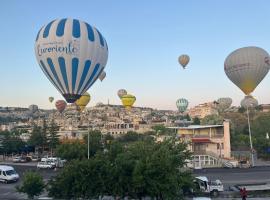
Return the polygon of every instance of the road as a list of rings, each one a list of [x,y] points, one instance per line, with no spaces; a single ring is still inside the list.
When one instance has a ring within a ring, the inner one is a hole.
[[[41,174],[45,181],[48,181],[51,177],[56,175],[57,173],[57,171],[51,170],[37,170],[36,165],[36,163],[19,163],[21,164],[13,163],[5,163],[6,164],[7,164],[14,167],[17,172],[20,176],[20,180],[16,183],[12,183],[6,184],[0,182],[0,198],[1,200],[10,199],[27,199],[27,196],[21,193],[16,192],[16,186],[21,184],[22,180],[23,174],[28,171],[36,171],[40,174]],[[46,195],[46,193],[45,192],[42,196]],[[3,165],[4,163],[1,163],[0,164]]]
[[[213,180],[220,179],[223,184],[224,184],[226,190],[230,186],[237,184],[246,183],[262,183],[266,182],[270,183],[270,167],[268,166],[266,167],[258,167],[243,169],[236,168],[232,169],[221,168],[207,169],[198,170],[194,170],[193,173],[196,176],[206,176],[210,179]]]
[[[244,169],[237,169],[239,168],[232,169],[228,169],[220,168],[210,169],[194,170],[193,174],[196,176],[206,176],[212,180],[220,179],[223,183],[226,189],[233,185],[243,183],[257,183],[270,182],[270,167],[254,167],[256,168]],[[8,165],[12,165],[19,174],[21,178],[26,171],[36,171],[42,175],[45,181],[47,181],[52,177],[56,175],[60,171],[48,170],[36,170],[36,163],[28,163],[22,164],[8,163]],[[19,182],[15,183],[8,184],[4,184],[0,183],[0,199],[26,199],[28,197],[23,194],[16,192],[15,186],[21,184],[21,179]],[[46,196],[45,192],[42,196]]]

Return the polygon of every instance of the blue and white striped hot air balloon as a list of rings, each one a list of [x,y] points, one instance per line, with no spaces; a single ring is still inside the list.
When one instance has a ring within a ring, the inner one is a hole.
[[[103,71],[106,65],[108,57],[108,47],[106,41],[99,31],[94,27],[90,26],[88,23],[75,19],[56,19],[41,28],[37,35],[35,45],[35,52],[38,63],[45,74],[48,78],[69,103],[73,103],[91,87]]]
[[[188,106],[188,100],[183,98],[181,98],[176,101],[176,105],[180,113],[181,111],[181,113],[185,112]]]

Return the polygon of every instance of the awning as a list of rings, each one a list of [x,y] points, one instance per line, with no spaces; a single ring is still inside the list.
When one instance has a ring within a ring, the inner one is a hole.
[[[211,143],[211,140],[208,138],[192,138],[192,142],[195,143]]]

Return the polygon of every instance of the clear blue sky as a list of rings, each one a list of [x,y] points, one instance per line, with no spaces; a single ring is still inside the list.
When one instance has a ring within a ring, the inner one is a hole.
[[[270,52],[270,28],[269,24],[270,14],[269,10],[270,1],[266,0],[228,0],[224,1],[208,0],[199,1],[195,0],[182,1],[132,0],[61,1],[51,0],[42,1],[30,0],[26,1],[2,0],[0,4],[0,17],[1,21],[0,36],[0,85],[1,91],[0,106],[18,106],[27,107],[31,104],[36,104],[43,108],[53,107],[48,101],[48,96],[62,98],[57,91],[47,79],[36,62],[34,52],[34,41],[37,33],[41,26],[56,18],[62,18],[69,17],[83,20],[97,27],[106,39],[109,47],[109,56],[108,63],[105,69],[107,76],[102,83],[98,80],[89,91],[92,95],[91,106],[100,101],[105,103],[109,98],[111,103],[121,104],[116,94],[118,89],[125,88],[137,97],[136,105],[164,109],[175,109],[175,102],[177,98],[184,97],[190,101],[191,106],[226,96],[233,98],[233,104],[238,105],[244,95],[226,76],[223,69],[224,61],[227,55],[236,48],[247,46],[259,46]],[[260,103],[270,103],[270,72],[253,93]],[[176,60],[181,53],[189,54],[191,58],[188,69],[182,70]]]

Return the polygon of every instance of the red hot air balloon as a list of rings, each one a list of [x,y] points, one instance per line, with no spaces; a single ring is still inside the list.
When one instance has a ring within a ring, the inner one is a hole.
[[[61,113],[64,111],[67,105],[67,103],[63,100],[57,100],[55,104],[57,110]]]

